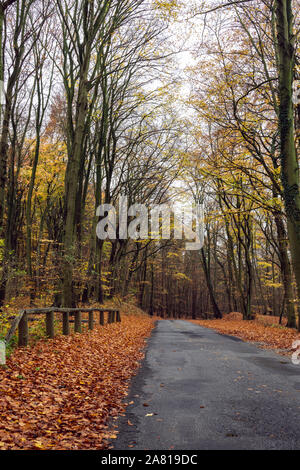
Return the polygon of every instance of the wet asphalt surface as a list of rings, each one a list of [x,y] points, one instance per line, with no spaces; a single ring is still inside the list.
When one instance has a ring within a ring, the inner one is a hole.
[[[129,395],[126,402],[135,402],[127,407],[127,414],[118,421],[119,437],[114,443],[114,450],[235,450],[300,449],[300,366],[292,364],[290,357],[283,357],[272,351],[267,351],[233,337],[221,335],[213,331],[188,322],[178,320],[174,321],[159,321],[148,343],[145,359],[137,376],[133,379]]]

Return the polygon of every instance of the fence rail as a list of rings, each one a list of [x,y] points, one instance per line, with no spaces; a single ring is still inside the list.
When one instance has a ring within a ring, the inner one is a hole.
[[[46,315],[45,319],[46,331],[46,336],[50,338],[55,338],[55,332],[54,326],[55,318],[55,313],[62,313],[62,332],[65,336],[70,334],[70,322],[74,323],[74,331],[78,333],[82,333],[82,323],[88,323],[89,330],[93,330],[95,323],[95,313],[99,313],[98,323],[102,326],[105,324],[105,313],[107,313],[107,323],[121,322],[120,310],[105,308],[101,309],[97,308],[64,308],[50,307],[52,308],[30,309],[21,310],[18,315],[13,318],[11,326],[5,338],[6,345],[11,339],[18,328],[18,346],[27,346],[29,337],[29,322],[33,320],[29,315]],[[82,313],[88,313],[88,320],[82,320]],[[74,321],[70,320],[70,316],[74,316]]]

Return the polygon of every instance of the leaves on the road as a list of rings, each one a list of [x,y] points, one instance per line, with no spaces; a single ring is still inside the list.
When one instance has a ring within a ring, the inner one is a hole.
[[[235,336],[248,341],[259,342],[261,347],[266,348],[278,349],[289,352],[291,351],[292,345],[295,340],[300,339],[300,335],[296,330],[284,327],[278,324],[278,317],[272,317],[273,323],[270,317],[258,316],[257,320],[251,321],[244,321],[241,319],[229,319],[225,317],[221,320],[192,320],[192,322],[202,326],[214,329],[221,333]],[[277,325],[275,322],[277,319]]]
[[[0,449],[102,449],[107,447],[109,439],[116,439],[117,431],[108,426],[110,419],[125,412],[124,398],[127,394],[128,381],[137,368],[142,357],[145,339],[150,333],[154,323],[147,316],[123,316],[122,323],[99,328],[86,334],[78,334],[67,337],[59,337],[50,341],[41,341],[31,348],[17,349],[8,362],[6,368],[0,369]]]

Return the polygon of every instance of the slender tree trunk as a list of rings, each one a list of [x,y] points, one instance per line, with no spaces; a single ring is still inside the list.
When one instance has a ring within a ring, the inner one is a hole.
[[[32,278],[32,259],[31,255],[32,249],[32,219],[31,215],[33,191],[34,187],[36,174],[38,163],[40,147],[40,127],[41,126],[37,125],[37,130],[35,152],[33,162],[31,175],[28,192],[26,208],[26,251],[27,267],[28,275]],[[40,118],[40,95],[39,93],[38,114],[37,120],[41,119]]]
[[[206,282],[209,293],[210,299],[212,304],[214,315],[215,318],[220,319],[222,318],[222,314],[219,308],[215,298],[215,295],[213,287],[211,280],[210,274],[206,258],[204,250],[202,247],[201,252],[202,264],[203,266]]]
[[[154,270],[153,261],[151,264],[151,285],[150,296],[149,315],[153,316],[154,314],[154,279]]]

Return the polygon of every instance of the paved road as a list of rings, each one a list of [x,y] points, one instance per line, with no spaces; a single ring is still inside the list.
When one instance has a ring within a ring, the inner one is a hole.
[[[293,365],[289,357],[282,357],[271,351],[265,351],[233,337],[225,336],[185,321],[160,321],[148,343],[146,357],[138,375],[133,380],[128,402],[135,401],[127,409],[127,415],[119,421],[119,436],[115,444],[115,449],[174,450],[257,449],[300,449],[300,366]],[[132,425],[128,425],[128,419]]]

